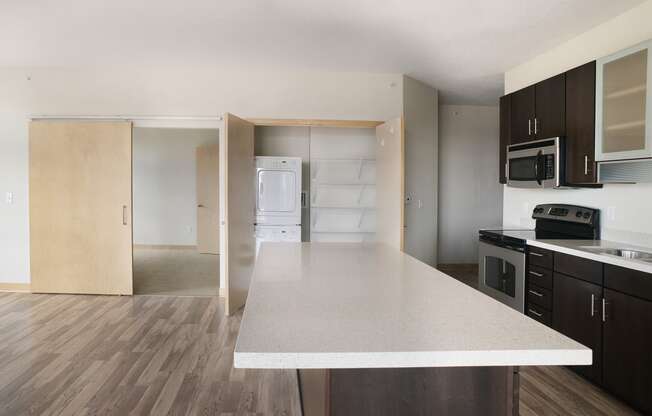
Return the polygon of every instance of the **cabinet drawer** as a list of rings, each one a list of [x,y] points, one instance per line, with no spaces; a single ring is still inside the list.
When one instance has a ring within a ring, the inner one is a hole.
[[[624,268],[608,264],[604,264],[604,286],[608,288],[648,300],[652,301],[652,274],[645,273],[640,271]]]
[[[529,266],[527,274],[527,280],[529,284],[533,284],[537,286],[552,290],[552,272],[551,270],[535,266]]]
[[[529,264],[550,269],[552,269],[553,265],[553,252],[548,250],[529,246],[528,249],[528,260]]]
[[[543,308],[537,305],[531,303],[528,306],[526,313],[528,316],[550,327],[552,326],[552,315],[550,311]]]
[[[554,270],[569,276],[575,277],[582,280],[600,285],[603,283],[602,263],[587,259],[562,253],[555,252],[554,257]]]
[[[529,284],[527,291],[528,306],[534,304],[547,309],[548,310],[552,310],[552,294],[550,290],[534,285]]]

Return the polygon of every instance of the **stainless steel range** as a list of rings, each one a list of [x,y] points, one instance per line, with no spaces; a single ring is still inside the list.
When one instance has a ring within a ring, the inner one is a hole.
[[[543,204],[535,206],[532,216],[536,221],[535,229],[484,229],[479,231],[479,289],[483,292],[520,312],[524,312],[525,290],[526,253],[528,240],[553,239],[600,239],[600,211],[596,209],[562,204]]]

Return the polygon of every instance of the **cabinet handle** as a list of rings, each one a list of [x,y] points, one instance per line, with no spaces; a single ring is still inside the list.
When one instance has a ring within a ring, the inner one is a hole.
[[[590,316],[593,317],[594,317],[595,309],[594,311],[595,295],[593,294],[591,294],[591,311]]]
[[[544,255],[539,253],[534,252],[530,252],[530,256],[531,255],[538,257],[544,257]]]
[[[535,276],[538,277],[543,277],[543,274],[537,272],[531,271],[529,271],[530,274]]]
[[[588,155],[585,155],[584,158],[584,174],[587,175],[588,175]]]
[[[606,322],[607,315],[606,314],[606,306],[608,303],[604,297],[602,300],[602,321],[605,322]]]
[[[532,135],[531,120],[532,119],[528,119],[528,135],[530,136]]]
[[[537,292],[533,290],[529,290],[529,294],[530,293],[538,297],[542,297],[545,296],[541,293]]]
[[[534,134],[536,135],[538,132],[538,120],[535,116],[534,121]]]
[[[127,226],[127,206],[125,205],[123,205],[122,210],[122,215],[123,225]]]
[[[537,312],[531,309],[528,309],[528,311],[538,317],[542,317],[544,315],[542,314]]]

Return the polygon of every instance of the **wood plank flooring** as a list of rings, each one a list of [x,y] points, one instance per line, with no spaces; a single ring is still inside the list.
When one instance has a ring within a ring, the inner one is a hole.
[[[190,297],[140,296],[128,297],[0,293],[0,415],[244,415],[300,415],[296,371],[242,370],[232,368],[232,356],[241,316],[224,317],[222,301],[215,297]]]
[[[296,375],[294,371],[233,369],[232,356],[241,316],[225,317],[221,300],[215,297],[134,296],[130,297],[0,293],[0,415],[221,415],[279,415],[301,415]],[[634,411],[565,368],[557,367],[525,367],[521,369],[520,415],[605,415],[637,415]]]

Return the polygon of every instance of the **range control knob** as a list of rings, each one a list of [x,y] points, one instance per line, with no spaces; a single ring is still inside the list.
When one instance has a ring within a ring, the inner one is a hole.
[[[577,211],[576,213],[576,217],[578,218],[582,217],[582,213],[581,211]]]
[[[591,215],[590,212],[585,212],[583,215],[584,219],[588,219]]]

